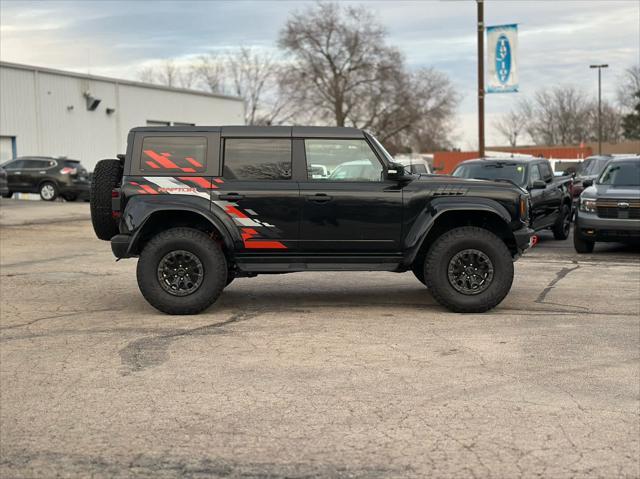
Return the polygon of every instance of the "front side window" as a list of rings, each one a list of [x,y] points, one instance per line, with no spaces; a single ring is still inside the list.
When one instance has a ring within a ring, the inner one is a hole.
[[[160,137],[145,137],[143,141],[140,168],[144,173],[203,173],[206,168],[207,141],[205,137],[175,137],[164,136]]]
[[[329,181],[381,181],[383,168],[381,164],[366,141],[357,139],[351,140],[306,139],[305,144],[307,167],[307,175],[309,180]]]
[[[224,162],[223,175],[225,179],[250,181],[273,180],[291,180],[291,171],[292,159],[290,139],[249,139],[231,138],[224,141]]]

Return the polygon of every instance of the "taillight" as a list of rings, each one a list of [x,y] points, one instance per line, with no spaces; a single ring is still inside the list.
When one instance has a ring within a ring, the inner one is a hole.
[[[60,170],[61,175],[62,174],[76,175],[77,173],[77,168],[65,167]]]
[[[120,193],[118,189],[112,189],[111,196],[113,198],[118,198],[120,197]]]

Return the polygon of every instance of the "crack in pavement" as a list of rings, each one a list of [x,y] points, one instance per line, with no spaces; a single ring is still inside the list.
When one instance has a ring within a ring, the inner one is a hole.
[[[169,355],[168,350],[173,342],[181,338],[192,336],[201,336],[221,333],[220,329],[227,325],[244,321],[260,316],[264,311],[251,310],[233,314],[226,321],[218,322],[192,329],[184,330],[179,330],[160,336],[145,337],[133,341],[119,351],[122,363],[125,369],[121,374],[126,375],[161,365],[169,359]]]
[[[544,300],[546,297],[555,286],[570,273],[580,268],[580,265],[577,265],[573,268],[569,268],[565,267],[556,273],[556,277],[548,283],[548,284],[535,300],[536,303],[544,303]],[[562,306],[578,307],[580,306],[564,305]]]
[[[13,329],[30,326],[39,322],[51,319],[57,319],[59,318],[73,316],[85,313],[89,314],[94,313],[100,312],[115,311],[121,311],[110,308],[106,309],[89,310],[81,311],[74,311],[66,313],[39,318],[25,323],[21,323],[13,325],[5,326],[0,327],[0,331],[8,330]]]

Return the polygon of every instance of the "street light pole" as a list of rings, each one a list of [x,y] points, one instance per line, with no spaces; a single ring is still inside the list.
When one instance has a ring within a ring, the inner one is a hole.
[[[601,93],[601,70],[604,68],[608,68],[608,64],[601,64],[597,65],[590,65],[591,69],[598,68],[598,154],[602,156],[602,124]]]
[[[484,106],[484,19],[484,0],[477,0],[477,47],[478,79],[478,134],[479,156],[482,159],[485,155]]]

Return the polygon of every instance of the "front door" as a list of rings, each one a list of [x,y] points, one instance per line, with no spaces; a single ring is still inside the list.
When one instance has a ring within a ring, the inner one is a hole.
[[[290,138],[225,138],[223,144],[223,165],[222,182],[212,198],[213,204],[231,217],[240,231],[244,245],[243,253],[274,253],[278,254],[295,252],[298,246],[300,207],[301,203],[298,185],[291,177],[292,165],[292,142]]]
[[[300,183],[300,193],[302,200],[302,215],[300,229],[300,249],[310,253],[387,253],[399,251],[402,219],[402,192],[397,182],[384,179],[383,165],[365,139],[320,139],[310,138],[304,140],[307,174]]]

